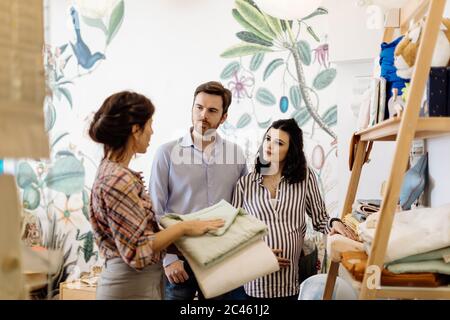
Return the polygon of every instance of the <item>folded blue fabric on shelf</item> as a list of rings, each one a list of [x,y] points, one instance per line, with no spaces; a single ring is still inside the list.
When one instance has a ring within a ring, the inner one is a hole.
[[[424,190],[426,184],[428,173],[427,167],[428,162],[428,158],[427,153],[421,157],[415,165],[406,172],[401,190],[400,197],[400,204],[403,210],[409,210],[414,202],[418,199]]]

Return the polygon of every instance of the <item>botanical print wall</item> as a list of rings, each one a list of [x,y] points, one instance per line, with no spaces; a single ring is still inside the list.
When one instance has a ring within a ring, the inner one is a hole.
[[[96,70],[107,57],[106,50],[120,28],[124,15],[124,1],[106,1],[95,7],[90,6],[84,1],[75,1],[69,8],[69,20],[73,38],[68,37],[65,43],[47,43],[43,51],[47,80],[46,96],[44,109],[46,118],[45,127],[51,139],[51,159],[46,161],[19,161],[16,166],[17,184],[21,191],[24,219],[22,238],[30,245],[38,245],[53,249],[61,249],[64,253],[64,260],[59,272],[53,278],[52,295],[58,292],[59,283],[67,278],[70,273],[74,277],[79,276],[81,272],[89,271],[99,258],[89,221],[88,213],[90,186],[86,182],[86,167],[91,166],[95,170],[98,164],[88,154],[83,151],[83,147],[66,142],[71,133],[67,131],[55,130],[55,125],[58,121],[62,127],[73,120],[70,113],[64,113],[62,109],[71,110],[77,107],[77,97],[73,97],[71,89],[84,77],[88,76]],[[101,30],[104,39],[102,49],[94,52],[82,36],[94,28]]]
[[[43,51],[47,76],[47,96],[45,101],[46,127],[51,141],[51,160],[21,160],[15,164],[15,172],[24,210],[23,237],[30,244],[64,249],[64,261],[60,271],[53,279],[53,294],[57,294],[59,282],[90,270],[91,266],[102,263],[95,244],[88,217],[90,191],[102,153],[102,149],[87,138],[86,129],[92,114],[109,94],[119,90],[128,89],[147,94],[147,89],[156,106],[155,131],[148,154],[150,158],[136,167],[148,180],[151,166],[151,156],[159,144],[173,139],[173,133],[178,127],[190,125],[190,112],[193,91],[201,81],[219,80],[233,92],[233,101],[228,119],[219,132],[226,138],[237,142],[244,149],[249,165],[253,162],[264,133],[271,122],[281,118],[295,118],[304,132],[305,150],[310,165],[316,172],[330,215],[337,216],[337,155],[335,130],[337,115],[333,82],[337,73],[328,60],[328,45],[326,41],[326,8],[321,8],[299,21],[286,21],[273,18],[258,9],[251,0],[213,2],[209,0],[184,1],[104,0],[49,0],[48,22],[51,33]],[[321,238],[309,228],[308,236],[319,243]]]
[[[258,8],[253,1],[237,0],[231,14],[235,21],[243,30],[236,33],[238,43],[227,48],[220,55],[226,62],[220,76],[233,93],[234,103],[233,109],[242,110],[235,121],[229,121],[224,124],[222,131],[229,137],[233,137],[246,147],[249,160],[253,160],[259,144],[266,129],[275,120],[282,118],[294,118],[303,130],[307,157],[310,165],[317,175],[322,193],[325,197],[328,211],[331,215],[336,216],[337,204],[336,191],[337,137],[334,127],[337,123],[337,105],[333,104],[333,99],[326,99],[330,93],[329,89],[336,76],[336,69],[331,66],[328,57],[328,44],[320,38],[310,22],[320,16],[325,15],[329,12],[324,8],[320,8],[298,21],[287,21],[272,17]],[[320,235],[313,233],[310,224],[308,236],[314,238],[320,243]]]

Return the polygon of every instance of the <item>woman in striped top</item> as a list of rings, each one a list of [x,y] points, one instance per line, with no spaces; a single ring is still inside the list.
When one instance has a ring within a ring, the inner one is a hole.
[[[215,220],[182,222],[160,231],[158,227],[149,197],[140,174],[128,168],[131,158],[137,153],[145,153],[153,133],[152,122],[154,107],[150,100],[144,96],[131,92],[120,92],[108,97],[95,115],[89,130],[90,137],[96,142],[103,144],[105,156],[98,169],[97,176],[92,189],[90,205],[90,219],[96,242],[105,261],[97,288],[97,299],[162,299],[162,288],[163,272],[161,260],[166,248],[182,236],[199,236],[211,230],[215,230],[224,224],[223,220]]]
[[[306,213],[311,217],[314,229],[323,233],[339,233],[353,239],[353,235],[338,218],[330,219],[326,211],[325,205],[320,193],[314,173],[307,165],[303,149],[303,143],[302,132],[294,119],[275,121],[266,132],[263,143],[257,156],[255,170],[239,180],[235,188],[233,199],[233,206],[242,208],[267,224],[268,232],[265,241],[277,256],[280,267],[279,271],[257,279],[245,285],[245,291],[250,298],[264,298],[297,299],[299,291],[298,266],[304,238],[306,231]]]

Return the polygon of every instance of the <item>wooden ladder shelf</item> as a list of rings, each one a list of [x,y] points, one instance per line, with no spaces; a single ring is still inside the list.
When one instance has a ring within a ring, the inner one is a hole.
[[[352,205],[355,199],[362,169],[370,151],[369,144],[378,141],[395,141],[396,146],[389,177],[385,189],[380,210],[381,212],[374,239],[368,259],[366,271],[362,282],[355,281],[344,267],[339,268],[340,262],[331,262],[323,298],[327,300],[331,299],[339,269],[344,273],[344,277],[349,277],[354,287],[358,289],[360,299],[390,298],[419,299],[450,299],[450,287],[429,288],[407,287],[373,286],[370,279],[377,268],[369,268],[369,266],[377,266],[378,270],[382,270],[386,250],[403,180],[403,176],[408,164],[409,152],[414,138],[428,138],[446,134],[450,134],[450,118],[419,118],[420,105],[428,77],[432,58],[445,6],[447,0],[415,0],[408,2],[406,6],[400,9],[400,28],[402,32],[406,31],[410,21],[419,19],[427,14],[415,65],[421,67],[416,67],[412,76],[408,98],[404,112],[400,118],[391,119],[369,128],[356,133],[357,145],[350,180],[341,215],[342,218],[352,211]],[[393,28],[385,28],[384,41],[391,41],[393,36]]]

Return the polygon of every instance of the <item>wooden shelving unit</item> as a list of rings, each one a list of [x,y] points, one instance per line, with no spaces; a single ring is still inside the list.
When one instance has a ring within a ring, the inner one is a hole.
[[[375,296],[372,298],[389,299],[397,298],[402,299],[448,299],[450,296],[450,286],[437,287],[433,288],[427,287],[411,287],[389,286],[380,286],[379,288],[375,289],[373,295]],[[350,283],[353,288],[356,292],[361,293],[362,282],[355,279],[352,275],[343,265],[339,265],[339,269],[338,273],[340,277]]]
[[[372,282],[374,275],[373,270],[383,270],[384,259],[396,208],[399,198],[403,177],[407,167],[412,140],[417,138],[424,139],[450,134],[450,118],[419,118],[420,104],[429,73],[431,61],[445,6],[447,0],[410,0],[400,11],[400,23],[398,27],[403,33],[407,30],[410,20],[416,21],[426,15],[425,25],[422,31],[420,44],[415,63],[416,67],[411,80],[409,94],[405,109],[401,117],[388,120],[356,133],[356,150],[353,162],[350,180],[341,216],[342,217],[351,212],[358,186],[362,169],[370,151],[369,144],[379,141],[395,141],[396,145],[394,156],[380,209],[381,213],[368,259],[366,271],[362,282],[356,281],[348,271],[338,262],[332,262],[328,275],[323,299],[331,299],[336,279],[338,273],[349,280],[353,287],[358,290],[360,299],[390,298],[411,299],[450,299],[450,286],[435,288],[374,286]],[[383,41],[391,41],[394,34],[394,28],[385,28]]]
[[[363,141],[396,141],[401,122],[401,118],[393,118],[382,122],[374,126],[358,132],[356,134]],[[450,134],[450,118],[446,117],[427,117],[425,118],[419,118],[416,125],[414,139],[424,139],[436,137]]]

